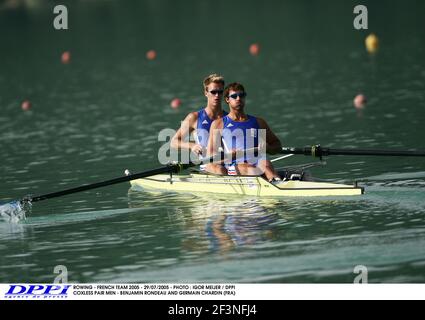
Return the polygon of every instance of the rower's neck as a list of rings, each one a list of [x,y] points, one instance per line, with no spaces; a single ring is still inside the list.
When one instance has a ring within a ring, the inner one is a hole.
[[[248,115],[243,111],[231,110],[231,111],[228,115],[229,118],[233,121],[239,122],[243,122],[248,120]]]
[[[207,108],[206,106],[205,111],[210,119],[215,120],[218,118],[221,118],[223,115],[223,110],[221,106],[213,106],[207,105]]]

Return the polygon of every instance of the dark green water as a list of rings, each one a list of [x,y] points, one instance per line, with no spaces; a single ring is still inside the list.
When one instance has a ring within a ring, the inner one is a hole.
[[[247,112],[264,117],[286,146],[302,146],[318,143],[330,147],[425,149],[425,29],[424,25],[425,5],[422,1],[364,1],[369,10],[369,31],[353,29],[353,11],[356,1],[173,1],[64,1],[69,11],[69,31],[53,30],[53,2],[33,1],[29,7],[10,8],[9,1],[0,1],[0,200],[5,201],[31,194],[40,194],[120,176],[126,168],[134,172],[157,167],[158,132],[166,128],[176,128],[187,113],[204,106],[201,82],[206,75],[215,72],[223,74],[228,82],[241,81],[248,91]],[[0,282],[51,282],[55,277],[53,270],[56,265],[66,265],[71,282],[353,282],[355,265],[367,266],[369,282],[425,282],[425,159],[358,157],[331,157],[326,168],[314,168],[313,173],[316,177],[350,183],[357,179],[367,190],[362,197],[322,199],[265,199],[131,192],[127,183],[36,203],[25,219],[17,222],[0,221]],[[369,56],[364,47],[364,37],[374,31],[380,39],[380,51],[374,56]],[[358,113],[351,101],[361,91],[370,98],[365,109]],[[260,56],[251,56],[247,48],[257,41],[261,47]],[[60,62],[61,52],[71,51],[71,64],[65,65]],[[310,158],[292,157],[281,165],[308,162]],[[31,112],[21,111],[20,103],[28,98],[33,105]],[[170,102],[175,96],[183,101],[179,110],[170,109]],[[151,62],[144,54],[151,49],[157,50],[157,58]]]

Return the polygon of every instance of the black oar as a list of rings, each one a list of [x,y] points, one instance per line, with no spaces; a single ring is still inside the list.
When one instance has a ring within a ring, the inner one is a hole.
[[[282,148],[281,154],[287,154],[310,155],[314,157],[322,158],[323,156],[338,155],[353,155],[376,156],[400,156],[421,157],[425,156],[425,151],[405,150],[394,150],[360,149],[339,149],[325,148],[318,145],[313,146],[301,148],[286,147]]]
[[[136,179],[148,177],[154,175],[164,173],[176,173],[190,165],[183,165],[179,163],[171,164],[163,167],[129,175],[95,183],[83,185],[76,187],[46,194],[35,196],[27,196],[22,200],[26,201],[35,202],[62,196],[75,193],[89,190],[111,185]]]
[[[133,174],[95,183],[83,185],[76,187],[46,194],[35,196],[27,196],[20,200],[17,200],[21,203],[30,202],[34,202],[53,198],[75,193],[89,190],[120,183],[164,173],[177,173],[183,170],[200,164],[201,163],[212,163],[219,162],[228,157],[233,155],[232,154],[220,153],[216,155],[208,158],[202,159],[202,161],[196,162],[192,162],[185,164],[174,162],[162,167],[138,173]]]

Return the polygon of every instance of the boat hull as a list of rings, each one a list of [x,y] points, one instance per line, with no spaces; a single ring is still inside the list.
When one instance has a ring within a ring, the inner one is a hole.
[[[180,192],[197,193],[202,192],[235,195],[243,195],[263,197],[293,197],[338,196],[351,196],[363,194],[363,188],[349,185],[323,182],[293,180],[285,181],[276,185],[269,182],[261,177],[255,176],[222,176],[194,173],[185,175],[173,175],[172,178],[168,175],[164,174],[156,175],[148,178],[138,179],[130,181],[133,190],[138,190],[142,189],[151,190],[160,190],[174,192]]]

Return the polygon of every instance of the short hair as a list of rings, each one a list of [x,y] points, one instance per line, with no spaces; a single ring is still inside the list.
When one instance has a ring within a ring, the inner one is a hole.
[[[236,91],[240,91],[245,92],[243,85],[237,82],[233,82],[226,86],[225,90],[224,91],[224,96],[226,97],[230,96],[229,95],[230,90]]]
[[[223,86],[225,85],[224,78],[224,77],[218,74],[214,73],[215,74],[211,74],[204,79],[203,81],[204,91],[206,90],[208,85],[212,83],[218,83],[223,85]]]

